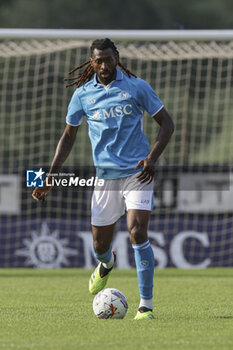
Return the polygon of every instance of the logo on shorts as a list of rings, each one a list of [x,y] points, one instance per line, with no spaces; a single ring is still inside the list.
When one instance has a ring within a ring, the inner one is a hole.
[[[150,201],[148,200],[141,200],[141,203],[144,204],[149,204]]]
[[[31,170],[27,170],[26,185],[28,187],[43,187],[44,177],[44,172],[41,167],[39,171]]]
[[[141,266],[144,267],[148,267],[149,265],[149,261],[147,260],[142,260],[140,263]]]

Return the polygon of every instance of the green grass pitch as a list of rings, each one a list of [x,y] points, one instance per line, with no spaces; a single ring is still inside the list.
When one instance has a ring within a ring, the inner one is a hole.
[[[155,295],[156,299],[154,320],[134,321],[134,317],[136,313],[139,299],[135,270],[114,270],[107,286],[120,289],[127,295],[129,303],[129,310],[124,320],[98,320],[93,313],[92,308],[93,297],[88,293],[88,282],[91,271],[79,269],[44,270],[24,269],[0,269],[0,349],[28,349],[53,350],[58,349],[73,350],[127,349],[131,350],[159,349],[188,349],[233,349],[233,268],[217,268],[202,270],[183,270],[173,269],[155,270]]]

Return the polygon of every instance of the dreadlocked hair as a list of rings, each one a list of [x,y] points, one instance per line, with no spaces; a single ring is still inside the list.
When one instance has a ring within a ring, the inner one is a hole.
[[[71,78],[67,78],[63,80],[69,82],[66,86],[67,87],[76,85],[77,88],[89,81],[92,77],[94,73],[93,67],[92,67],[91,63],[91,59],[89,59],[89,60],[73,69],[67,74],[71,75],[76,71],[86,66],[85,70],[77,75]],[[112,49],[116,57],[119,57],[119,53],[115,45],[110,39],[107,38],[103,39],[98,39],[94,41],[93,42],[90,48],[92,56],[94,49],[103,50],[110,48]],[[130,77],[132,76],[135,77],[137,76],[135,75],[129,71],[126,67],[122,65],[120,61],[118,61],[118,66]]]

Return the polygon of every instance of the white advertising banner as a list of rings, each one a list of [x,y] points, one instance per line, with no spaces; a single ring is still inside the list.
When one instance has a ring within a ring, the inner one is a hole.
[[[177,209],[179,212],[200,213],[216,213],[233,212],[233,173],[206,173],[202,174],[198,173],[188,174],[183,173],[180,176],[178,188],[177,199]]]
[[[20,196],[21,190],[20,177],[17,175],[0,175],[0,214],[7,215],[16,215],[20,214]]]

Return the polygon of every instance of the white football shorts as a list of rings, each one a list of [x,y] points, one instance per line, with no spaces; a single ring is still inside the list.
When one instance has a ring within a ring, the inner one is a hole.
[[[104,185],[95,187],[92,197],[91,208],[91,224],[97,226],[106,226],[115,223],[124,213],[130,209],[146,210],[151,211],[153,207],[153,194],[154,180],[150,184],[144,183],[140,183],[137,177],[139,173],[137,173],[131,176],[123,178],[111,180],[104,180]]]

